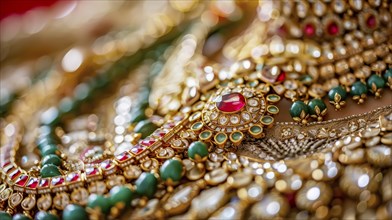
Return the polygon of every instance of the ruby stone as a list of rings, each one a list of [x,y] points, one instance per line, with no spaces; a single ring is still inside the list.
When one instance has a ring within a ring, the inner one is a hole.
[[[32,179],[31,177],[26,186],[27,187],[33,189],[34,189],[38,186],[39,180],[38,182],[38,178],[36,178],[32,177]]]
[[[141,153],[146,148],[140,145],[137,145],[135,146],[130,150],[133,154],[137,155]]]
[[[99,170],[97,168],[93,167],[90,167],[86,168],[86,174],[87,176],[91,176],[95,175],[99,173]]]
[[[310,24],[306,24],[304,28],[304,32],[307,37],[313,37],[315,34],[315,28],[314,24],[308,23]]]
[[[81,176],[77,173],[71,173],[69,174],[68,174],[66,179],[68,183],[69,182],[74,182],[78,180],[79,180],[79,176]]]
[[[64,178],[62,177],[56,177],[52,178],[52,186],[55,186],[60,185],[64,183]]]
[[[240,111],[245,105],[246,104],[245,99],[245,98],[242,94],[238,93],[229,93],[231,94],[227,94],[219,96],[214,100],[218,109],[223,112],[228,112],[228,113]]]
[[[336,22],[332,22],[328,24],[327,27],[328,34],[333,36],[339,33],[339,27],[337,23]]]
[[[112,167],[112,164],[110,160],[106,160],[100,163],[102,164],[100,165],[102,169],[108,169]]]
[[[48,187],[49,185],[49,179],[41,179],[39,185],[39,187],[43,188],[44,187]]]
[[[116,156],[116,159],[121,162],[128,160],[131,156],[128,152],[124,152]]]
[[[371,15],[367,18],[366,23],[369,28],[375,28],[377,24],[376,17],[373,15]]]
[[[17,180],[15,182],[16,185],[21,186],[23,187],[26,183],[28,179],[28,176],[26,175],[22,175],[20,176],[19,176]]]
[[[141,141],[142,146],[143,145],[146,146],[150,146],[156,142],[155,139],[151,138],[147,138]]]
[[[22,173],[21,172],[19,169],[17,169],[13,171],[9,174],[9,176],[11,179],[12,180],[16,179],[16,177],[20,176],[18,175]]]

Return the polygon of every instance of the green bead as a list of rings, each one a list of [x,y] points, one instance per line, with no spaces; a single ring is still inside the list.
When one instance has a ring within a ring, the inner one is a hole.
[[[19,213],[17,214],[16,214],[11,218],[14,220],[30,220],[30,218],[23,214]]]
[[[161,166],[160,171],[160,176],[162,180],[166,181],[170,179],[175,182],[177,182],[182,178],[183,172],[183,167],[182,163],[178,160],[174,159],[170,159],[170,160],[165,161],[163,165]]]
[[[144,172],[146,173],[142,173],[135,183],[136,185],[136,191],[139,195],[149,197],[147,198],[152,198],[154,195],[157,189],[157,186],[158,182],[154,174]]]
[[[158,126],[153,123],[149,120],[143,120],[145,121],[140,121],[136,126],[134,130],[137,133],[141,133],[142,137],[140,138],[145,138],[154,132],[158,127]]]
[[[391,77],[392,79],[392,68],[388,68],[390,69],[387,69],[383,77],[384,77],[385,81],[388,81]]]
[[[372,90],[372,86],[374,83],[377,89],[384,88],[384,87],[386,83],[385,81],[381,76],[377,75],[373,75],[369,77],[367,81],[367,85],[370,90]]]
[[[62,217],[63,220],[84,220],[88,219],[88,215],[85,209],[81,206],[73,204],[70,204],[66,206],[63,212]]]
[[[191,143],[188,149],[188,156],[193,159],[196,159],[196,155],[197,155],[201,158],[208,156],[208,150],[207,146],[204,142],[198,141]]]
[[[41,211],[40,211],[36,214],[34,219],[37,220],[57,220],[58,218],[57,216],[47,212]]]
[[[261,132],[262,130],[262,128],[260,126],[256,125],[257,126],[252,126],[250,129],[251,132],[255,134],[257,134]]]
[[[91,91],[89,85],[86,83],[82,83],[78,85],[75,88],[74,92],[74,96],[75,100],[82,101],[87,100],[89,97],[91,93]]]
[[[42,160],[42,165],[51,164],[55,165],[56,166],[60,166],[62,162],[61,158],[58,156],[54,154],[50,154],[45,156],[44,157]]]
[[[42,147],[41,151],[41,155],[44,156],[46,156],[52,154],[56,154],[56,153],[58,150],[57,145],[53,144],[49,144],[47,145]]]
[[[358,81],[354,83],[351,88],[350,94],[353,96],[359,96],[363,94],[366,94],[368,90],[365,84],[359,81]]]
[[[11,220],[12,219],[11,215],[4,211],[0,211],[0,219],[5,220]]]
[[[320,99],[312,99],[308,104],[309,109],[309,113],[312,115],[316,115],[320,114],[327,108],[324,102]],[[320,111],[318,114],[317,114],[316,109],[316,107],[318,107]]]
[[[41,177],[45,178],[48,177],[53,177],[61,175],[61,174],[58,167],[52,164],[47,164],[43,166],[40,171]]]
[[[88,203],[87,206],[91,208],[97,208],[97,207],[102,211],[100,212],[106,214],[109,213],[111,207],[110,202],[110,200],[102,195],[93,194],[91,195],[90,195],[88,199]]]
[[[41,123],[44,125],[54,126],[55,125],[59,122],[59,110],[57,108],[53,107],[49,108],[49,109],[42,113],[41,118]]]
[[[347,96],[347,92],[346,91],[343,87],[339,86],[334,88],[333,88],[329,91],[328,96],[330,101],[334,101],[335,99],[335,95],[337,94],[341,97],[341,101],[342,101],[346,100]]]
[[[309,113],[309,109],[307,105],[302,101],[295,101],[292,105],[290,109],[290,113],[293,118],[298,117],[300,117],[302,112],[306,112],[304,113],[307,114]]]
[[[44,137],[37,140],[37,146],[41,152],[42,152],[42,151],[45,147],[49,145],[54,145],[55,147],[58,142],[54,138],[50,137]]]
[[[141,121],[146,119],[147,118],[145,114],[144,109],[140,109],[132,111],[130,119],[131,124],[132,123],[137,123]]]
[[[115,206],[116,204],[121,202],[121,203],[125,204],[125,206],[129,207],[131,204],[132,199],[134,199],[135,195],[136,194],[127,187],[123,186],[114,186],[110,191],[110,198],[109,198],[111,206]]]
[[[75,110],[77,106],[77,102],[75,102],[72,98],[68,97],[66,97],[62,99],[59,104],[59,111],[64,114],[70,113],[74,110]]]

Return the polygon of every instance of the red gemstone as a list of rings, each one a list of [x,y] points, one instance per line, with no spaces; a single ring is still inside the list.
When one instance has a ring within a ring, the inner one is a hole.
[[[79,180],[80,175],[78,174],[80,173],[72,173],[68,174],[66,179],[68,183],[69,182],[73,182]]]
[[[156,130],[153,134],[153,136],[160,138],[165,137],[163,136],[167,133],[164,131],[160,130]]]
[[[143,140],[142,139],[141,144],[145,146],[150,146],[156,142],[155,139],[149,138]]]
[[[336,22],[332,22],[328,24],[327,28],[328,34],[333,35],[331,36],[338,34],[339,32],[339,27],[337,23]]]
[[[28,176],[26,175],[22,175],[20,176],[19,176],[17,180],[15,182],[16,185],[21,186],[23,187],[26,183],[28,179]]]
[[[38,178],[36,178],[32,177],[32,179],[31,177],[26,186],[27,187],[33,189],[34,189],[38,186],[39,180],[38,182]]]
[[[7,165],[9,166],[4,167],[3,171],[6,173],[8,173],[15,167],[11,164]]]
[[[371,15],[367,18],[366,23],[369,28],[375,28],[377,24],[377,21],[375,16],[373,15]]]
[[[168,128],[169,129],[174,127],[175,125],[175,123],[173,122],[169,122],[163,125],[164,128]]]
[[[121,162],[128,160],[131,156],[128,152],[124,152],[116,156],[116,159]]]
[[[136,155],[140,154],[145,148],[144,147],[140,145],[135,145],[137,146],[134,146],[131,150],[132,153]]]
[[[48,187],[49,185],[49,179],[41,179],[39,183],[39,187],[43,188],[44,187]]]
[[[314,24],[310,23],[308,24],[306,24],[304,28],[304,32],[307,37],[313,37],[315,34],[315,29],[316,31]]]
[[[86,168],[86,173],[88,176],[92,176],[98,174],[99,172],[99,170],[97,168],[93,167],[90,167]]]
[[[296,206],[295,198],[296,194],[294,193],[288,193],[287,195],[286,193],[286,198],[288,202],[291,207],[291,208],[295,208]]]
[[[52,179],[52,184],[50,185],[55,186],[60,185],[64,183],[64,178],[62,177],[55,177],[53,178]]]
[[[219,96],[214,100],[218,109],[221,111],[226,112],[236,112],[242,109],[245,105],[245,99],[243,95],[239,93],[232,93],[228,94]]]
[[[6,166],[11,164],[11,162],[9,161],[7,161],[3,163],[2,167],[5,168]]]
[[[281,82],[283,82],[285,80],[286,74],[284,71],[282,71],[277,78],[276,81]]]
[[[277,34],[280,36],[286,36],[288,31],[287,30],[286,24],[285,26],[284,24],[280,26],[277,30]]]
[[[102,164],[100,165],[102,169],[108,169],[112,167],[112,164],[110,160],[106,160],[100,163]]]
[[[18,177],[21,173],[22,172],[18,169],[16,169],[10,173],[9,176],[11,179],[12,180],[16,179],[16,177]]]

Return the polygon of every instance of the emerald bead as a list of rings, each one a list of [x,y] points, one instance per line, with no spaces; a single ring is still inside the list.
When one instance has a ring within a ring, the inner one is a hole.
[[[44,157],[42,160],[42,165],[51,164],[55,165],[56,166],[60,166],[62,162],[62,161],[59,156],[58,156],[54,154],[50,154],[45,156]]]
[[[267,95],[266,99],[268,100],[266,101],[273,102],[274,103],[279,101],[281,99],[280,96],[273,94],[269,94],[271,95]]]
[[[48,177],[53,177],[61,175],[61,174],[58,167],[52,164],[47,164],[43,166],[40,171],[41,177],[45,178]]]
[[[44,156],[52,154],[56,154],[56,153],[58,150],[57,145],[53,144],[49,144],[47,145],[42,147],[41,151],[41,155]]]
[[[135,195],[136,194],[127,187],[123,186],[114,186],[110,191],[110,199],[109,197],[110,203],[113,207],[114,206],[118,203],[122,203],[126,206],[129,207],[131,204],[132,199],[134,199]]]
[[[280,111],[279,110],[276,106],[272,105],[270,105],[267,107],[267,111],[272,114],[276,114]]]
[[[339,86],[338,87],[332,88],[329,92],[328,94],[329,100],[334,102],[335,100],[335,95],[337,94],[341,97],[341,101],[342,101],[346,100],[347,96],[347,92],[346,91],[343,87]]]
[[[152,198],[154,195],[157,189],[157,186],[158,182],[154,174],[150,173],[142,173],[135,183],[137,188],[136,187],[136,191],[139,195],[149,197],[147,198]]]
[[[387,69],[383,76],[386,82],[387,81],[391,78],[392,78],[392,68],[388,68],[390,69]]]
[[[312,115],[319,115],[322,112],[327,108],[324,102],[320,99],[312,99],[308,104],[309,109],[309,113]],[[316,107],[318,107],[320,111],[318,114],[317,114],[316,109]]]
[[[300,78],[300,79],[304,84],[309,85],[313,82],[313,80],[312,76],[308,75],[305,75]]]
[[[212,136],[212,132],[207,130],[208,131],[204,131],[200,133],[199,137],[204,140],[208,139]]]
[[[137,123],[141,121],[146,119],[147,118],[145,114],[144,109],[138,109],[133,111],[132,111],[130,119],[131,124],[132,123]]]
[[[203,123],[201,122],[198,122],[194,123],[191,127],[191,129],[196,131],[201,129],[203,127]]]
[[[82,101],[83,101],[89,98],[91,91],[89,85],[85,83],[82,83],[78,85],[75,87],[74,93],[74,96],[75,100]]]
[[[254,127],[253,125],[250,129],[250,130],[253,134],[257,134],[261,132],[262,130],[262,128],[260,126],[256,125]]]
[[[158,127],[158,126],[153,123],[149,120],[142,120],[144,121],[140,121],[136,126],[134,130],[137,133],[141,133],[142,137],[140,138],[145,138],[154,132]]]
[[[14,220],[32,220],[30,218],[23,214],[19,213],[17,214],[16,214],[11,218]]]
[[[4,211],[0,211],[0,219],[5,220],[11,220],[12,219],[11,215]]]
[[[365,84],[359,81],[358,81],[354,83],[351,88],[350,94],[353,96],[361,96],[362,94],[366,94],[368,90]]]
[[[111,207],[109,199],[101,195],[93,194],[89,196],[88,201],[87,207],[94,208],[92,209],[99,208],[101,212],[102,213],[106,214],[109,213]]]
[[[198,141],[194,142],[192,142],[189,147],[188,152],[188,156],[193,159],[196,159],[196,155],[197,155],[201,158],[208,156],[208,150],[207,146],[204,142]]]
[[[377,89],[383,88],[384,87],[386,83],[384,79],[381,76],[377,75],[373,75],[369,77],[367,81],[367,85],[370,90],[372,90],[372,86],[373,84],[375,85]]]
[[[59,111],[62,113],[66,114],[72,112],[74,109],[75,111],[76,106],[77,106],[75,101],[71,98],[70,97],[66,97],[62,99],[59,104]]]
[[[56,139],[51,137],[44,137],[37,140],[37,145],[40,151],[42,152],[42,151],[45,147],[49,145],[54,145],[55,147],[57,143],[58,143]]]
[[[50,108],[41,114],[41,123],[44,125],[48,125],[52,126],[56,125],[59,121],[59,110],[57,108],[53,107]]]
[[[160,171],[160,175],[161,179],[165,181],[170,180],[177,182],[182,178],[183,172],[183,167],[182,163],[178,160],[174,159],[170,159],[170,160],[165,161],[163,165],[161,166]]]
[[[227,139],[227,135],[223,133],[217,133],[219,134],[215,135],[215,141],[218,143],[224,143]]]
[[[270,125],[274,120],[271,116],[267,115],[265,117],[264,115],[261,119],[262,124],[266,125]]]
[[[233,132],[230,136],[231,140],[235,142],[240,141],[242,140],[243,136],[243,134],[242,133],[237,131],[238,132]]]
[[[47,212],[41,211],[40,211],[36,214],[34,219],[37,220],[57,220],[58,218],[57,216]]]
[[[301,119],[301,114],[303,111],[306,115],[307,114],[309,113],[309,109],[307,105],[302,101],[295,101],[292,105],[290,109],[290,113],[293,118],[296,117],[300,117]]]
[[[85,209],[82,207],[78,205],[72,204],[68,204],[63,211],[62,218],[64,220],[84,220],[88,219],[88,215]]]

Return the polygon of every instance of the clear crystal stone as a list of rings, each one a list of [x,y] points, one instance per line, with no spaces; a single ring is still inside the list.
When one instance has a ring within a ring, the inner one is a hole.
[[[232,124],[238,124],[239,122],[240,121],[238,116],[234,115],[235,116],[231,116],[230,121]]]
[[[225,116],[221,116],[219,119],[219,123],[222,125],[224,125],[228,122],[228,118]]]

